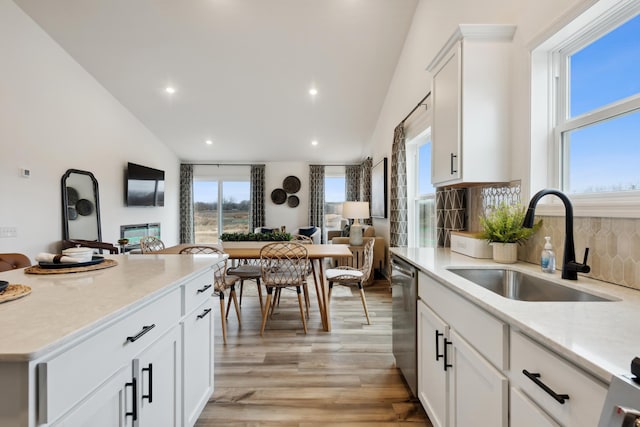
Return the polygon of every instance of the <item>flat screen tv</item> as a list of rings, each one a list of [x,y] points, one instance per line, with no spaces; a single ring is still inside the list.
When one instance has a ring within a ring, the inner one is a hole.
[[[164,171],[147,167],[129,162],[127,167],[126,178],[126,202],[127,206],[164,206]]]

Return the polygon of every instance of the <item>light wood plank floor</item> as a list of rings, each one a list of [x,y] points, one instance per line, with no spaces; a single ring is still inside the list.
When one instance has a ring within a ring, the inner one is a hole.
[[[431,426],[419,402],[412,398],[399,372],[395,367],[391,347],[391,298],[388,281],[380,280],[365,289],[372,325],[367,325],[357,289],[336,286],[332,300],[332,329],[330,333],[322,331],[315,295],[311,295],[311,309],[307,336],[303,331],[295,291],[285,290],[273,319],[268,321],[264,337],[259,337],[260,311],[255,291],[255,282],[246,282],[242,305],[242,326],[240,329],[232,307],[229,315],[227,345],[223,345],[218,312],[214,314],[216,322],[215,392],[196,425],[200,427],[224,426],[229,427],[277,426],[282,427],[359,426],[389,427],[410,426]]]

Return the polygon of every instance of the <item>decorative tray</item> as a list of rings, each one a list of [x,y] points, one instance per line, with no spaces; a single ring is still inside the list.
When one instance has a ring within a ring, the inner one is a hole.
[[[41,268],[52,269],[70,268],[87,266],[90,265],[95,265],[103,262],[105,257],[94,255],[91,261],[76,263],[66,263],[44,262],[40,262],[38,264]]]
[[[52,268],[47,266],[43,267],[40,265],[36,265],[25,268],[23,272],[30,274],[56,274],[73,273],[90,271],[108,268],[118,265],[116,260],[104,258],[100,257],[102,261],[98,262],[90,261],[85,263],[71,264],[56,264],[56,267]]]
[[[27,295],[31,292],[31,287],[25,285],[17,284],[9,284],[7,288],[0,294],[0,303],[2,303],[20,298]]]

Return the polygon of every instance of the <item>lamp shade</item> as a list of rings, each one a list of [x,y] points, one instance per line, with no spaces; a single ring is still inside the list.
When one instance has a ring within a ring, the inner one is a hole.
[[[343,203],[342,215],[346,218],[355,219],[366,219],[370,217],[369,210],[369,202],[363,202],[349,201]]]

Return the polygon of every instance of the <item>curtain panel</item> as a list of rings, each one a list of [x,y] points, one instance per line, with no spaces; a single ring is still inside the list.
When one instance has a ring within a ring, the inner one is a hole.
[[[361,165],[346,165],[345,168],[345,201],[360,201],[360,194],[361,172]]]
[[[407,247],[408,243],[407,188],[406,165],[406,153],[404,127],[402,123],[395,128],[392,149],[391,176],[390,203],[390,246],[399,247]]]
[[[180,167],[180,236],[180,243],[194,243],[194,214],[193,191],[193,165],[189,164],[181,164]]]
[[[368,158],[361,163],[360,168],[360,172],[361,176],[360,181],[360,187],[359,191],[360,197],[360,201],[367,202],[371,202],[371,181],[372,159]],[[363,220],[363,224],[372,225],[372,218],[368,218]]]
[[[310,165],[309,186],[309,225],[320,227],[324,227],[324,215],[325,193],[324,189],[325,167],[322,165]],[[321,242],[324,243],[324,233],[321,233]]]
[[[252,165],[250,173],[250,199],[249,222],[249,230],[252,231],[256,228],[265,225],[265,165]]]

